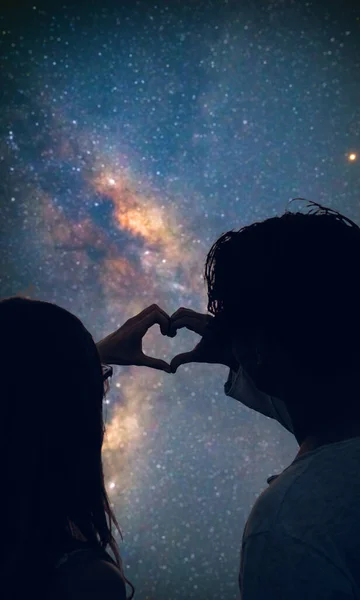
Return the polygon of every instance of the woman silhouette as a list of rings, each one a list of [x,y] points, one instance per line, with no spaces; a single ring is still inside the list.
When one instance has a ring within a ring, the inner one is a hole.
[[[2,413],[0,421],[0,448],[2,460],[2,481],[0,497],[0,512],[2,519],[0,546],[0,589],[3,600],[18,600],[30,596],[38,598],[59,600],[76,598],[122,600],[126,598],[126,582],[131,588],[130,599],[135,590],[125,577],[113,531],[114,526],[121,533],[105,489],[101,454],[104,432],[102,409],[104,390],[103,362],[143,365],[170,371],[169,364],[142,354],[142,337],[151,325],[158,322],[164,334],[167,330],[170,318],[156,306],[150,307],[96,345],[91,336],[79,319],[66,310],[50,303],[16,297],[0,301],[0,327],[2,342],[1,360],[2,378]]]

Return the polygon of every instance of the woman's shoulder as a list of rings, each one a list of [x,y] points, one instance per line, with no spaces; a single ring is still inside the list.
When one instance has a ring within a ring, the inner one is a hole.
[[[51,587],[53,593],[49,595],[49,600],[73,600],[84,597],[88,600],[100,600],[100,598],[106,600],[126,600],[126,590],[125,583],[120,571],[107,553],[90,548],[83,547],[75,550],[67,554],[58,562],[54,579]]]
[[[79,600],[79,598],[85,598],[88,600],[126,600],[126,590],[124,581],[119,570],[112,564],[102,559],[92,560],[91,566],[80,565],[70,573],[63,574],[55,583],[54,590],[54,595],[50,596],[51,600]]]

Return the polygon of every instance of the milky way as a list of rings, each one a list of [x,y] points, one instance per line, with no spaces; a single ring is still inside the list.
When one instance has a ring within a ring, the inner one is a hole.
[[[170,314],[180,306],[206,311],[206,291],[202,276],[207,249],[221,232],[284,212],[289,198],[302,196],[338,209],[360,223],[359,188],[359,161],[360,13],[343,10],[342,15],[315,4],[212,2],[120,2],[87,9],[70,4],[42,8],[36,1],[20,10],[0,8],[1,91],[0,145],[2,257],[1,295],[22,294],[59,303],[79,316],[97,340],[154,301]],[[127,574],[137,589],[136,599],[237,599],[237,576],[242,529],[255,498],[266,486],[266,478],[284,468],[293,458],[297,447],[291,436],[272,421],[253,413],[222,393],[228,372],[222,367],[190,365],[171,376],[144,368],[116,368],[105,407],[107,427],[104,454],[108,490],[125,538],[120,546]],[[181,331],[176,339],[163,339],[156,327],[145,337],[145,350],[167,360],[195,343],[194,336]]]

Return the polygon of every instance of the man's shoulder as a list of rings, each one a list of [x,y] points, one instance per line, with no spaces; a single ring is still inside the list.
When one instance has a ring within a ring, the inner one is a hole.
[[[257,499],[250,513],[244,532],[244,539],[251,535],[268,532],[274,528],[277,522],[286,520],[291,517],[293,503],[290,500],[290,508],[287,500],[289,497],[289,492],[299,485],[301,486],[301,473],[303,469],[303,465],[291,465],[275,478],[271,478],[267,488],[263,491]]]
[[[257,499],[251,511],[246,523],[243,536],[243,540],[252,535],[269,531],[273,526],[279,507],[279,505],[282,501],[282,496],[279,495],[279,486],[275,491],[274,488],[275,481],[264,490]]]
[[[349,441],[317,449],[298,458],[285,469],[276,479],[272,481],[256,501],[252,510],[245,528],[244,537],[273,530],[280,524],[301,537],[304,531],[315,527],[319,530],[328,529],[337,520],[339,514],[346,515],[349,521],[355,513],[360,519],[360,507],[357,501],[360,491],[360,485],[356,470],[358,462],[353,459],[360,457],[360,439],[358,443]],[[359,445],[359,451],[353,448]],[[344,515],[344,526],[346,520]]]

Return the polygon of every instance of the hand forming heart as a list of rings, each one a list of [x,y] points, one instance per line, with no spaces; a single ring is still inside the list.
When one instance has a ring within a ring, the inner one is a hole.
[[[171,373],[175,373],[178,367],[182,364],[193,362],[223,364],[234,369],[236,362],[232,354],[230,343],[219,343],[219,339],[210,331],[208,326],[214,318],[209,315],[198,313],[190,309],[179,308],[171,317],[160,308],[154,304],[126,322],[123,326],[96,344],[102,362],[115,365],[127,365],[146,366]],[[202,338],[192,351],[177,355],[173,358],[170,365],[163,360],[145,355],[142,348],[142,341],[147,331],[156,323],[160,326],[161,333],[166,336],[175,337],[178,329],[186,328],[202,336]]]
[[[164,336],[168,334],[170,323],[170,318],[164,311],[154,304],[144,310],[134,317],[125,322],[126,323],[118,329],[96,344],[102,362],[117,365],[127,365],[146,366],[171,373],[171,368],[169,364],[162,360],[148,356],[143,353],[142,344],[143,339],[147,331],[155,324],[159,324],[161,332]]]

